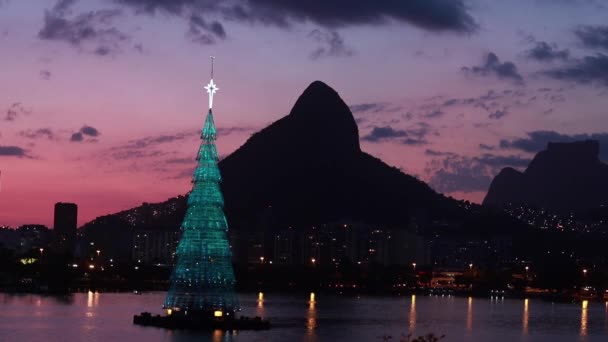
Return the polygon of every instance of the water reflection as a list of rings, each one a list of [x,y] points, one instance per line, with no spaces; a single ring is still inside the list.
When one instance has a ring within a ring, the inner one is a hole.
[[[265,317],[264,312],[264,294],[261,292],[259,292],[258,295],[256,311],[256,316],[263,317]]]
[[[582,302],[581,315],[581,322],[580,335],[583,336],[587,336],[587,323],[588,317],[587,319],[588,309],[588,300],[583,300]]]
[[[413,333],[415,329],[416,325],[416,295],[413,294],[411,297],[410,311],[409,316],[409,333]]]
[[[605,329],[608,333],[608,302],[605,302]]]
[[[470,332],[472,331],[473,317],[473,299],[472,297],[468,297],[467,314],[467,321],[466,325],[467,327],[467,331]]]
[[[526,335],[528,334],[529,314],[529,299],[526,298],[524,301],[524,309],[522,322],[523,330],[523,334]]]
[[[309,305],[307,313],[307,325],[306,323],[307,331],[307,336],[310,337],[314,336],[316,327],[317,327],[317,311],[315,307],[316,301],[314,292],[311,292],[310,295],[308,303]]]
[[[213,331],[212,340],[214,342],[220,342],[223,340],[224,332],[221,330],[217,329]]]
[[[96,292],[88,291],[87,296],[87,306],[88,308],[97,307],[99,304],[99,299],[100,295],[99,292]]]

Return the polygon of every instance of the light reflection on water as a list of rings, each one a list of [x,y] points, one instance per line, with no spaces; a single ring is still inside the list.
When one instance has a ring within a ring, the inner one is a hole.
[[[524,308],[522,322],[522,330],[524,335],[526,335],[528,334],[529,314],[529,299],[527,298],[525,299],[524,300]]]
[[[307,336],[309,339],[315,336],[316,332],[315,331],[317,327],[317,313],[316,306],[315,308],[316,302],[315,293],[310,293],[309,299],[308,303],[309,305],[307,313],[307,322],[306,326],[307,330]]]
[[[264,310],[264,294],[261,292],[259,292],[258,295],[256,310],[256,316],[263,317],[265,317]]]
[[[466,324],[467,332],[471,332],[473,328],[473,299],[472,297],[468,297],[467,308],[467,320]]]
[[[581,317],[580,322],[581,320],[580,335],[583,337],[587,336],[587,326],[588,304],[589,304],[588,300],[583,300],[581,304]]]
[[[317,294],[285,295],[269,293],[240,294],[244,315],[270,318],[275,327],[269,331],[255,332],[189,332],[137,327],[132,325],[132,314],[144,311],[159,313],[165,293],[146,293],[141,295],[89,292],[76,294],[70,298],[60,298],[29,295],[0,295],[3,308],[0,312],[0,340],[5,341],[124,341],[219,342],[244,341],[375,341],[380,336],[391,335],[395,341],[403,334],[423,335],[429,332],[446,335],[445,342],[471,342],[482,341],[503,342],[522,341],[583,342],[606,341],[608,334],[608,304],[584,301],[577,304],[555,304],[533,299],[518,299],[439,297],[416,295],[404,297],[343,297]]]
[[[410,334],[414,332],[416,327],[416,296],[414,293],[411,297],[410,309],[409,318],[409,329],[408,333],[410,333]]]

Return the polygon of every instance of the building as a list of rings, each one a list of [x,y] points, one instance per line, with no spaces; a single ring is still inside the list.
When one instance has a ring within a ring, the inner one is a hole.
[[[145,229],[136,229],[133,233],[132,261],[136,263],[149,265],[152,264],[172,265],[174,262],[175,252],[179,239],[179,232],[171,229],[154,229],[149,228]]]
[[[66,253],[73,253],[75,244],[77,227],[77,205],[73,203],[62,203],[60,202],[55,204],[54,210],[53,247],[56,251]]]

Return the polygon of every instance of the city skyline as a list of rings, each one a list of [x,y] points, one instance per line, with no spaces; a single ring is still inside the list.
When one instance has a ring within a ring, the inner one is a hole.
[[[221,138],[217,147],[223,157],[238,148],[252,134],[285,115],[306,86],[318,78],[336,89],[349,105],[358,123],[362,149],[427,182],[438,192],[480,202],[493,176],[504,166],[525,167],[535,153],[545,148],[546,142],[594,138],[604,147],[608,141],[608,121],[604,119],[608,86],[608,26],[601,26],[608,10],[600,1],[517,1],[504,4],[497,1],[439,1],[413,14],[403,5],[367,5],[346,11],[331,6],[320,9],[312,5],[297,7],[265,1],[255,8],[247,1],[182,1],[174,6],[146,0],[25,2],[0,0],[0,38],[6,58],[0,61],[4,81],[0,87],[0,171],[3,175],[0,196],[0,224],[52,223],[54,202],[73,202],[79,205],[79,226],[96,217],[188,192],[199,132],[208,102],[203,87],[209,75],[208,56],[217,56],[215,78],[221,90],[216,121]],[[608,149],[602,148],[599,157],[607,161]],[[239,17],[231,4],[244,6]]]

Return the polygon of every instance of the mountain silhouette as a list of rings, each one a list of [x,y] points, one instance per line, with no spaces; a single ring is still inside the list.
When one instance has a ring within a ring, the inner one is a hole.
[[[279,226],[333,222],[341,219],[372,223],[397,225],[406,223],[411,213],[423,211],[430,214],[436,209],[455,205],[451,201],[438,194],[422,182],[360,150],[358,127],[350,110],[334,89],[319,81],[314,81],[299,98],[290,113],[254,135],[243,146],[220,162],[227,214],[235,226],[245,226],[261,213],[272,218],[272,224]]]
[[[219,163],[223,181],[221,185],[225,199],[225,209],[231,229],[274,228],[285,228],[289,226],[327,223],[342,220],[397,226],[405,226],[412,215],[431,217],[447,211],[460,211],[457,202],[433,191],[428,185],[364,152],[360,149],[358,127],[349,108],[335,91],[323,82],[316,81],[309,85],[296,102],[290,113],[253,135],[239,148]],[[156,204],[148,204],[115,214],[97,218],[84,227],[103,226],[110,222],[113,227],[121,226],[116,222],[124,222],[130,226],[169,225],[179,226],[185,210],[185,197],[181,196]],[[155,217],[148,217],[150,212],[156,212]]]
[[[608,166],[599,160],[599,142],[591,140],[566,143],[549,143],[547,149],[538,153],[531,162],[523,173],[511,168],[505,168],[495,177],[483,202],[484,205],[497,206],[509,203],[516,204],[527,204],[558,211],[584,210],[599,207],[608,203]]]

